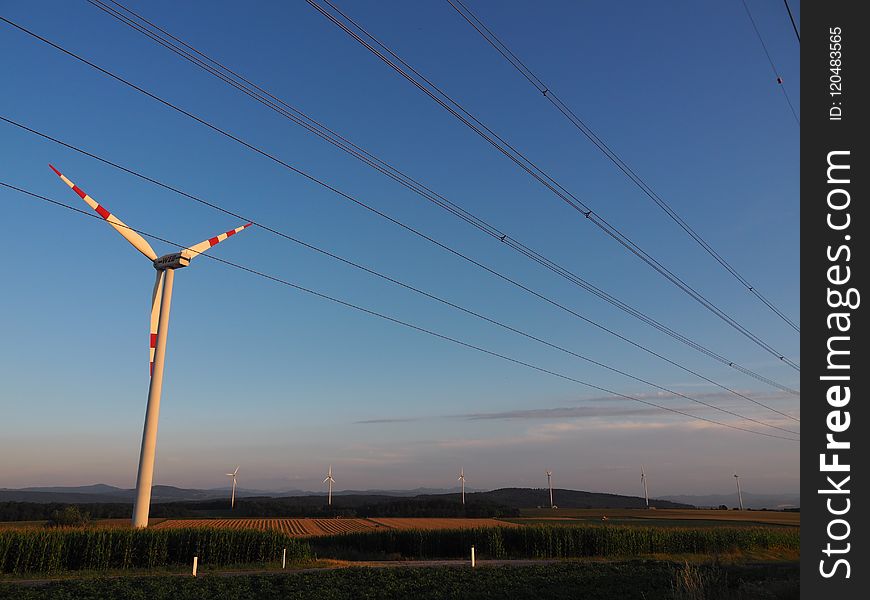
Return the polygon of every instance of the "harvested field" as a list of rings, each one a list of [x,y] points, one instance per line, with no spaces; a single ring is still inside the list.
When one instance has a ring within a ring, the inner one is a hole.
[[[337,534],[362,531],[368,531],[379,527],[378,525],[367,519],[314,519],[313,521],[320,530],[327,534]]]
[[[378,528],[377,524],[365,519],[350,518],[344,519],[277,518],[243,518],[241,519],[166,519],[154,527],[158,529],[203,528],[250,529],[264,531],[277,531],[290,536],[300,537],[319,536],[362,531],[369,531]]]
[[[235,529],[274,530],[292,536],[300,537],[321,536],[389,529],[402,530],[417,529],[421,530],[462,529],[490,527],[517,527],[515,523],[486,518],[374,518],[370,519],[352,518],[323,519],[309,518],[243,518],[241,519],[166,519],[155,525],[155,529],[195,528],[204,527]]]
[[[490,518],[372,518],[371,521],[388,528],[403,530],[414,529],[423,530],[484,528],[489,527],[517,527],[517,524]]]

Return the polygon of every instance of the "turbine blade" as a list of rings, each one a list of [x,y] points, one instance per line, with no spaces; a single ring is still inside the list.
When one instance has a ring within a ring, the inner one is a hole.
[[[240,466],[237,466],[233,473],[233,475],[237,474],[238,470],[239,470]]]
[[[152,296],[152,304],[150,322],[150,339],[149,360],[150,368],[149,373],[153,376],[154,360],[156,349],[157,331],[162,300],[162,291],[165,271],[157,271],[156,279]]]
[[[211,238],[187,248],[182,251],[182,256],[190,260],[231,236],[239,232],[252,225],[252,223],[248,223],[244,225]]]
[[[151,260],[157,259],[157,254],[145,239],[98,203],[71,181],[52,165],[48,166],[77,194],[93,209],[141,253]]]

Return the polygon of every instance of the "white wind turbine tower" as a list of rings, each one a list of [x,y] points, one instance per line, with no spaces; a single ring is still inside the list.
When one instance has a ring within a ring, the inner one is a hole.
[[[739,481],[739,475],[735,473],[733,476],[735,479],[737,487],[737,489],[739,505],[740,510],[743,510],[744,508],[742,497],[742,494]]]
[[[231,473],[227,473],[226,475],[232,478],[232,484],[231,505],[231,509],[234,508],[234,501],[236,488],[237,478],[237,474],[240,467],[238,465],[235,470]]]
[[[646,475],[645,474],[643,464],[641,470],[641,481],[643,485],[646,508],[649,509],[649,499],[648,495]]]
[[[550,470],[546,470],[546,474],[548,479],[548,483],[550,503],[550,508],[555,508],[553,500],[553,490],[552,486],[551,481],[552,472]]]
[[[330,464],[326,478],[323,480],[323,484],[328,482],[328,506],[329,504],[331,507],[332,491],[333,485],[335,480],[333,478],[332,471],[332,467]]]
[[[226,232],[180,251],[159,257],[147,241],[139,234],[98,203],[51,165],[48,166],[80,197],[123,237],[151,261],[157,272],[152,298],[150,333],[150,371],[151,375],[137,478],[136,493],[132,523],[134,527],[141,528],[147,527],[148,523],[156,449],[157,434],[171,301],[175,270],[189,266],[191,260],[211,247],[251,225],[250,223]]]
[[[459,478],[456,480],[461,481],[462,492],[461,490],[461,499],[463,506],[465,503],[465,481],[464,468],[461,468]]]

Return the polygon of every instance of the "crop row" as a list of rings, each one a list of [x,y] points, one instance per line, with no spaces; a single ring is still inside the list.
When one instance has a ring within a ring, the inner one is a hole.
[[[190,564],[192,556],[198,556],[201,564],[216,566],[277,561],[284,547],[290,560],[304,559],[315,554],[322,558],[359,558],[400,557],[412,559],[447,558],[467,558],[473,544],[480,559],[527,558],[624,557],[651,554],[706,554],[767,549],[799,550],[799,532],[795,529],[747,528],[647,528],[597,525],[564,527],[552,526],[498,527],[450,530],[403,530],[379,529],[369,532],[356,532],[299,540],[277,531],[205,528],[178,529],[30,530],[0,531],[0,573],[53,573],[70,570],[95,570],[168,567]]]
[[[309,542],[318,556],[340,558],[348,556],[398,556],[418,559],[467,557],[473,544],[480,558],[551,558],[629,556],[649,554],[712,554],[736,550],[747,551],[763,549],[799,549],[799,532],[795,529],[747,528],[680,528],[608,526],[577,526],[565,527],[541,525],[536,526],[450,530],[382,530],[313,538]]]
[[[159,568],[190,564],[193,556],[198,556],[201,563],[218,566],[245,563],[260,563],[277,560],[285,547],[290,560],[306,558],[310,553],[309,545],[273,531],[214,529],[171,529],[37,530],[0,531],[0,572],[17,574],[30,573],[55,573],[63,571],[144,568]]]
[[[193,527],[211,528],[244,529],[266,531],[272,530],[291,536],[303,536],[328,535],[373,529],[376,525],[369,521],[361,519],[306,519],[284,518],[258,518],[254,519],[173,519],[164,521],[156,527],[160,529],[195,528]]]

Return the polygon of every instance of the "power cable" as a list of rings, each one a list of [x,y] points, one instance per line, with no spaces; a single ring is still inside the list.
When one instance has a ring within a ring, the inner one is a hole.
[[[537,342],[590,363],[666,392],[698,403],[716,410],[789,433],[797,434],[797,432],[781,428],[704,402],[651,382],[538,337],[445,299],[329,251],[323,249],[262,223],[252,217],[243,215],[165,183],[36,131],[6,118],[0,115],[0,120],[17,126],[22,129],[81,153],[130,174],[222,213],[255,225],[287,241],[291,242],[387,281],[408,290]],[[717,384],[724,389],[759,406],[797,422],[799,419],[745,395]]]
[[[168,49],[203,69],[264,105],[343,150],[454,215],[566,279],[663,333],[716,360],[743,373],[787,392],[797,394],[795,390],[783,386],[746,369],[666,326],[573,273],[457,205],[389,164],[366,151],[339,134],[218,62],[116,1],[110,1],[171,39],[164,38],[97,0],[87,0],[92,4]],[[190,50],[204,60],[177,46],[173,41]]]
[[[795,20],[789,5],[788,0],[784,0],[784,2],[789,18],[794,30],[798,42],[800,45],[800,36],[797,25],[796,26]]]
[[[557,94],[534,73],[485,23],[460,0],[446,0],[463,19],[508,62],[587,138],[647,196],[681,228],[743,286],[788,325],[799,333],[799,326],[762,294],[696,231],[656,192],[572,110],[559,98]]]
[[[635,343],[588,319],[580,314],[463,254],[406,224],[399,221],[300,169],[230,133],[109,71],[1,16],[1,20],[77,60],[182,114],[259,154],[327,189],[347,200],[373,213],[459,257],[561,309],[622,339],[637,346]],[[697,345],[696,349],[705,353],[723,363],[774,387],[798,396],[801,394],[796,390],[753,372],[724,357]],[[684,342],[690,345],[695,344],[689,340]]]
[[[358,24],[338,9],[328,0],[322,0],[374,43],[378,45],[393,58],[395,62],[365,40],[340,20],[317,4],[314,0],[306,0],[309,4],[402,76],[429,96],[468,127],[474,131],[575,210],[669,281],[723,321],[785,364],[799,372],[800,366],[742,325],[647,253],[624,234],[605,220],[535,164],[475,117]],[[398,62],[426,84],[421,83],[395,63]]]
[[[655,408],[712,424],[759,435],[792,441],[799,441],[798,439],[775,435],[744,428],[731,424],[717,421],[654,403],[644,399],[624,394],[521,360],[467,342],[361,306],[246,266],[224,259],[203,253],[202,256],[226,265],[335,303],[437,338],[546,374],[582,385],[617,397],[642,403]],[[103,220],[99,216],[70,205],[1,181],[1,186],[97,220]],[[148,238],[163,242],[183,250],[186,246],[132,227],[126,227]]]
[[[781,89],[787,103],[799,127],[800,125],[800,120],[787,92],[782,79],[759,30],[746,1],[747,0],[741,0],[746,13],[749,19],[756,36],[760,43],[767,59],[776,78],[777,83]]]

